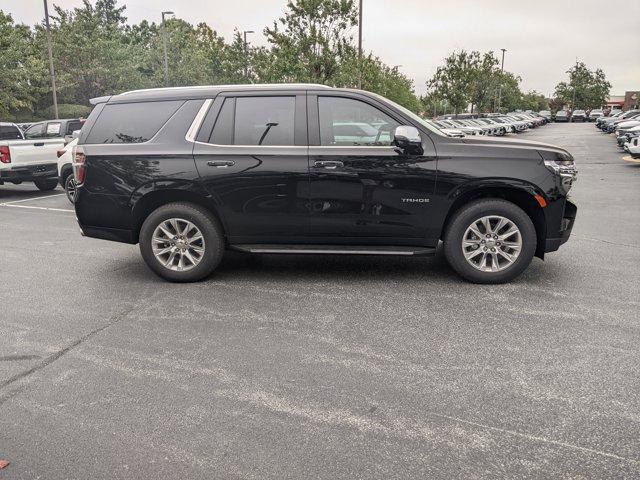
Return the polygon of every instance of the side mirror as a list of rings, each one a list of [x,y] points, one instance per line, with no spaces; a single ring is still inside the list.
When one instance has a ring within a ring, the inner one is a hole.
[[[418,129],[412,126],[402,125],[397,127],[396,127],[392,143],[397,147],[396,150],[403,154],[410,155],[422,155],[424,152],[422,145],[422,140]]]
[[[74,130],[72,133],[72,139],[76,139],[80,137],[81,130]]]

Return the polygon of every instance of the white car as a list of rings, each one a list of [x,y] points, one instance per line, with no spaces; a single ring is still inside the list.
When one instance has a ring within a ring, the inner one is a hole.
[[[78,138],[75,138],[57,152],[58,158],[57,166],[59,183],[64,189],[68,199],[71,203],[75,203],[76,186],[77,186],[73,172],[72,164],[75,152],[75,147],[78,142]]]
[[[46,191],[55,189],[57,185],[56,151],[63,146],[65,142],[64,138],[50,138],[24,139],[22,132],[16,125],[7,123],[0,123],[2,135],[0,139],[0,185],[7,183],[19,184],[23,182],[33,182],[39,190]]]
[[[636,159],[640,159],[640,137],[634,137],[628,142],[624,144],[624,150],[629,153],[630,153],[632,157]]]

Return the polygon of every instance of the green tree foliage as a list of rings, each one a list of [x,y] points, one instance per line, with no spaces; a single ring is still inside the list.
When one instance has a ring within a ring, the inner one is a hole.
[[[549,110],[549,102],[547,98],[543,95],[534,90],[532,90],[524,94],[522,98],[521,107],[524,110],[532,110],[538,112],[542,110]]]
[[[559,82],[555,89],[555,95],[562,103],[571,105],[571,109],[582,109],[599,108],[603,106],[610,91],[611,85],[606,79],[604,72],[600,69],[590,70],[583,62],[579,62],[566,72],[569,74],[569,82]]]
[[[400,72],[397,67],[390,67],[372,54],[359,58],[354,44],[353,33],[357,25],[357,9],[353,0],[288,0],[286,14],[264,30],[268,45],[264,47],[246,47],[240,31],[236,31],[228,42],[203,22],[195,26],[178,18],[166,20],[164,32],[161,25],[144,20],[137,24],[127,24],[124,6],[119,6],[116,0],[84,0],[80,7],[68,10],[55,6],[51,21],[54,63],[56,70],[59,104],[87,105],[90,98],[140,88],[164,86],[164,62],[163,35],[166,35],[170,86],[237,83],[313,82],[337,86],[361,87],[387,96],[410,109],[418,110],[422,107],[414,93],[412,81]],[[49,115],[52,101],[46,45],[46,33],[42,24],[32,28],[14,23],[10,16],[0,12],[0,66],[4,67],[0,80],[0,113],[3,117],[29,114],[36,119]]]
[[[353,52],[353,39],[350,30],[357,25],[357,9],[352,0],[289,0],[287,4],[288,12],[270,27],[265,28],[264,33],[268,41],[272,46],[271,50],[274,69],[282,75],[284,81],[313,82],[328,83],[337,75],[342,61]]]
[[[476,56],[477,52],[468,52],[462,50],[459,52],[454,52],[444,59],[444,65],[438,67],[434,75],[427,83],[428,88],[433,95],[448,102],[456,113],[463,111],[471,102],[472,96],[472,87],[474,80],[474,72]]]
[[[48,73],[46,63],[40,55],[34,42],[32,30],[27,26],[15,24],[11,16],[0,11],[0,118],[27,112],[33,113],[33,107],[37,100],[47,89]]]

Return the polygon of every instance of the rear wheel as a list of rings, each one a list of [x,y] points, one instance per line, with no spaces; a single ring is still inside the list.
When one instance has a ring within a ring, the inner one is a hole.
[[[444,239],[444,249],[446,258],[453,269],[464,278],[472,282],[492,284],[509,282],[523,272],[530,263],[535,252],[537,240],[535,228],[529,216],[514,203],[498,199],[486,199],[473,202],[461,208],[454,216],[448,226]]]
[[[64,188],[68,199],[71,203],[75,203],[77,183],[73,174],[74,173],[70,173],[66,178],[64,184]]]
[[[191,282],[199,280],[211,274],[221,261],[225,246],[222,228],[216,218],[204,208],[191,203],[171,203],[157,209],[149,215],[142,225],[139,241],[141,254],[149,267],[163,279],[176,282]]]
[[[42,191],[49,191],[53,190],[57,187],[58,183],[57,179],[53,178],[54,179],[40,179],[34,180],[34,183],[37,188]]]

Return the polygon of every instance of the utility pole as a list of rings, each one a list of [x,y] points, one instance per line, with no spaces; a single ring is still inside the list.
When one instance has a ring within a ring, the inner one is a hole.
[[[576,82],[575,82],[577,75],[578,59],[576,56],[576,68],[573,77],[572,81],[573,87],[573,97],[571,107],[572,112],[575,108],[576,88]]]
[[[165,21],[165,15],[172,15],[175,13],[171,11],[165,11],[161,12],[162,22],[161,26],[163,46],[164,62],[164,71],[165,87],[169,87],[169,77],[168,62],[167,43],[167,39]]]
[[[501,97],[502,79],[502,75],[501,75],[499,87],[497,108],[498,112],[500,112],[501,104]],[[507,50],[501,47],[502,55],[501,70],[501,74],[504,72],[504,63],[505,53]]]
[[[46,27],[48,52],[49,66],[51,79],[55,120],[59,118],[57,98],[56,83],[55,71],[53,62],[52,47],[52,42],[51,37],[49,17],[48,8],[48,4],[47,0],[44,0],[45,21]]]
[[[244,75],[248,80],[248,70],[249,64],[248,51],[247,34],[251,34],[255,32],[253,31],[243,31],[243,38],[244,44],[243,42],[244,47],[245,65]]]
[[[363,25],[362,27],[363,19],[363,0],[359,0],[359,9],[358,32],[358,47],[359,71],[359,88],[362,89],[362,41]]]

